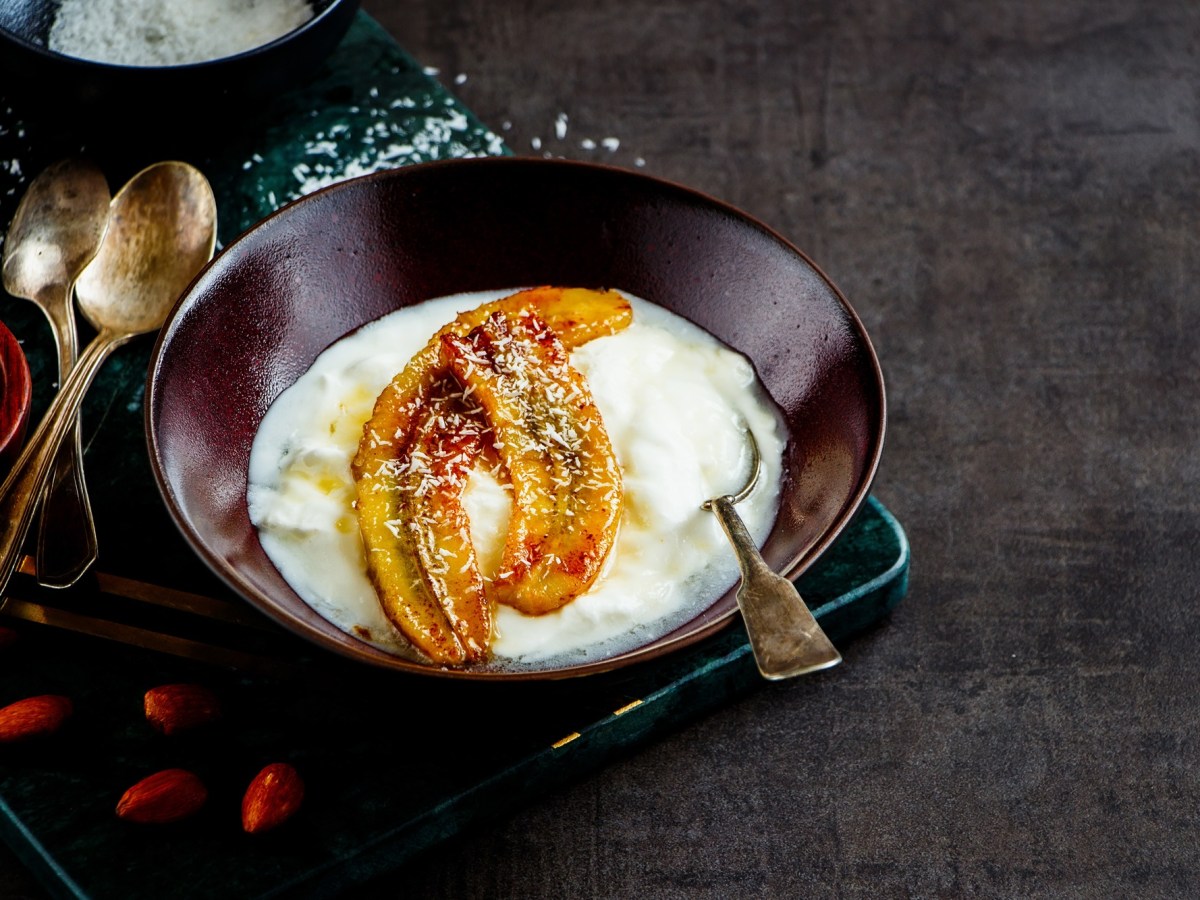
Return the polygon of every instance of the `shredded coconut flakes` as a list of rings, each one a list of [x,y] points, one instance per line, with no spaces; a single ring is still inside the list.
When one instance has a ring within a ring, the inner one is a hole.
[[[306,0],[190,0],[181,3],[170,0],[63,0],[49,32],[49,49],[65,55],[108,63],[133,66],[168,66],[190,64],[239,54],[284,36],[312,18],[314,11]]]

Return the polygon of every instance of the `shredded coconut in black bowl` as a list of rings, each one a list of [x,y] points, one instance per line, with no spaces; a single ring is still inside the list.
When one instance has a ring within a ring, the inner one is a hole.
[[[62,0],[49,32],[48,45],[53,52],[94,61],[129,66],[171,66],[197,63],[233,56],[277,40],[312,19],[314,11],[308,0],[192,0],[182,3],[159,0]]]
[[[164,127],[172,121],[243,113],[269,103],[272,97],[310,78],[348,30],[359,0],[46,0],[3,0],[0,4],[0,68],[5,76],[4,88],[28,113],[80,118],[86,122],[132,123],[140,116]]]

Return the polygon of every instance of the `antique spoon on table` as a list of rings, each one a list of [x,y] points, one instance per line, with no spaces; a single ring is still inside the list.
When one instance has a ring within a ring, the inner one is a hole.
[[[178,297],[212,255],[215,246],[216,210],[212,189],[200,171],[182,162],[166,162],[151,166],[136,175],[117,194],[111,203],[108,227],[98,253],[76,281],[76,297],[81,312],[99,332],[82,354],[0,489],[0,594],[16,568],[38,497],[92,379],[111,352],[138,335],[159,329]]]
[[[52,164],[31,182],[11,223],[4,245],[3,286],[10,295],[35,302],[48,319],[57,349],[58,381],[61,385],[76,362],[77,350],[76,328],[71,293],[76,278],[98,251],[108,218],[110,194],[104,175],[94,164],[82,159],[67,159]],[[41,521],[36,548],[36,571],[40,585],[63,589],[75,583],[98,556],[96,533],[83,472],[80,427],[77,415],[71,435],[56,458],[49,484],[41,499]]]
[[[733,545],[742,577],[736,596],[760,673],[769,680],[779,680],[827,668],[840,663],[842,658],[811,613],[791,581],[771,571],[762,558],[753,539],[735,509],[735,505],[748,497],[757,483],[762,466],[758,446],[752,431],[746,427],[751,453],[751,471],[747,484],[736,494],[714,498],[703,502],[702,508],[713,512]]]

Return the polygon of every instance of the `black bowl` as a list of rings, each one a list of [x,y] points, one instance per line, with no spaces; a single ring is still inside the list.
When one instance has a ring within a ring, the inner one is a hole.
[[[25,108],[69,121],[125,126],[139,121],[158,127],[201,117],[240,112],[262,103],[303,81],[341,41],[359,5],[359,0],[310,0],[316,14],[306,23],[274,41],[230,57],[180,66],[122,66],[71,57],[48,50],[48,38],[59,4],[56,0],[8,0],[0,3],[0,73],[5,77],[0,90]]]

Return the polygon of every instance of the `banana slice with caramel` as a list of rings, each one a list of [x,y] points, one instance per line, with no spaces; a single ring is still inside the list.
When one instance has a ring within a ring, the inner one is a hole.
[[[426,587],[440,605],[469,662],[486,660],[492,632],[492,618],[470,533],[470,522],[461,500],[470,472],[484,447],[481,424],[464,409],[457,396],[448,390],[445,395],[436,395],[422,415],[410,450],[408,474],[401,482],[402,517],[409,522]]]
[[[447,334],[466,335],[495,312],[515,314],[530,310],[538,314],[557,335],[567,349],[573,349],[595,338],[616,333],[627,327],[633,319],[629,300],[614,291],[578,288],[540,287],[523,291],[464,312],[440,330],[385,388],[377,399],[352,465],[355,481],[370,476],[380,463],[395,457],[411,438],[412,419],[429,398],[433,388],[446,371],[441,358],[441,337]]]
[[[478,572],[469,543],[456,543],[465,519],[459,499],[470,467],[447,469],[445,489],[421,493],[413,489],[421,461],[440,440],[447,454],[458,438],[470,439],[471,428],[462,424],[469,400],[453,410],[457,418],[447,423],[443,402],[451,395],[468,393],[457,387],[445,387],[448,374],[441,338],[448,335],[465,336],[494,313],[535,311],[568,349],[627,327],[633,316],[628,300],[616,292],[571,288],[543,287],[517,293],[463,313],[437,333],[382,392],[367,423],[351,468],[356,484],[356,509],[370,576],[386,615],[414,645],[436,662],[455,665],[485,656],[491,627],[490,608],[475,589]],[[439,559],[447,560],[445,572],[440,571]],[[482,449],[494,451],[491,440]]]
[[[451,383],[446,392],[435,395],[417,415],[414,437],[404,452],[386,465],[393,490],[378,492],[369,505],[374,514],[386,516],[371,523],[373,540],[368,549],[369,572],[388,618],[434,662],[454,665],[486,659],[491,637],[492,618],[470,536],[469,522],[461,501],[467,478],[482,449],[481,425],[463,412]]]
[[[501,564],[490,590],[496,599],[527,614],[541,615],[558,609],[587,590],[599,574],[616,536],[623,496],[620,471],[600,415],[582,374],[570,365],[567,350],[551,328],[535,312],[527,311],[514,315],[495,311],[466,337],[442,335],[443,352],[451,372],[474,402],[478,402],[493,433],[494,446],[512,481],[513,509]]]

